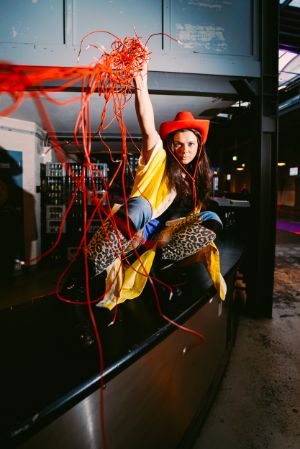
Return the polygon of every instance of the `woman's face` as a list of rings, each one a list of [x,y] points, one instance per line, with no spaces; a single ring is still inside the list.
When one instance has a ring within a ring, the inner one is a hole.
[[[177,158],[181,164],[186,165],[193,161],[197,154],[198,146],[198,141],[196,135],[191,131],[184,131],[175,133],[173,140],[174,150],[175,154]]]

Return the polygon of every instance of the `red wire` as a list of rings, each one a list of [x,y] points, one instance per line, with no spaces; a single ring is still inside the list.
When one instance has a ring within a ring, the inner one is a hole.
[[[86,34],[80,41],[79,58],[86,40],[97,33],[104,33],[114,39],[108,52],[102,47],[91,43],[87,46],[99,52],[99,58],[88,66],[66,68],[60,67],[34,67],[18,66],[5,62],[0,63],[0,96],[7,95],[11,98],[11,105],[0,111],[0,116],[10,115],[19,107],[25,99],[31,98],[37,109],[51,141],[51,146],[58,159],[63,165],[76,186],[62,219],[56,241],[52,246],[41,255],[26,262],[30,264],[39,261],[56,249],[61,240],[65,223],[78,195],[83,195],[83,205],[84,227],[82,237],[74,256],[60,276],[56,285],[56,297],[65,302],[87,305],[98,348],[101,380],[100,397],[101,408],[100,413],[103,449],[108,448],[104,422],[104,377],[103,352],[98,328],[95,320],[92,304],[100,299],[90,297],[88,262],[86,252],[88,243],[87,236],[92,221],[97,215],[103,227],[104,219],[109,219],[119,236],[119,231],[115,223],[110,202],[107,193],[120,172],[123,197],[127,212],[126,192],[127,139],[129,134],[125,125],[123,111],[132,95],[134,78],[139,75],[144,62],[149,60],[150,52],[146,47],[151,38],[162,33],[151,34],[144,45],[136,32],[133,37],[127,36],[123,39],[106,30],[96,30]],[[73,132],[75,144],[80,148],[80,136],[82,141],[84,157],[83,169],[80,178],[76,176],[68,162],[42,100],[42,98],[58,106],[65,106],[78,101],[80,106],[74,125]],[[120,132],[122,147],[122,157],[107,183],[100,171],[91,163],[92,137],[97,135],[114,162],[112,152],[102,136],[103,131],[109,128],[115,120]],[[84,251],[85,290],[86,298],[80,301],[63,297],[60,290],[61,285],[71,266],[76,260],[80,251]],[[165,286],[172,292],[172,288],[160,280],[147,275],[145,268],[135,248],[133,248],[136,256],[140,261],[142,270],[141,275],[148,276],[154,292],[158,313],[167,321],[180,329],[194,334],[202,340],[204,336],[199,332],[181,325],[167,317],[162,311],[155,282]],[[91,99],[96,93],[104,103],[99,112],[99,123],[96,130],[92,130],[90,103]],[[81,93],[77,97],[61,101],[52,96],[52,92],[62,92],[78,83],[81,82]],[[106,192],[98,199],[94,171],[100,176]],[[180,164],[183,170],[190,178],[193,185],[193,194],[196,199],[195,177],[198,160],[193,176]],[[61,86],[52,88],[46,87],[44,83],[61,79]],[[85,181],[85,173],[88,173],[91,180],[91,191],[86,188]],[[93,201],[93,209],[88,219],[87,198]],[[112,119],[108,117],[108,104],[112,104],[113,114]],[[118,307],[116,307],[112,324],[116,321]],[[107,202],[107,209],[102,205],[105,198]],[[125,258],[124,249],[120,247],[123,258]],[[164,35],[177,42],[171,35]],[[129,219],[127,214],[127,226],[129,229]],[[105,291],[99,298],[104,297]]]

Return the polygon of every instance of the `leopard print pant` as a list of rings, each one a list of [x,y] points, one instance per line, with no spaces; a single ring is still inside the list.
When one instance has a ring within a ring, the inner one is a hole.
[[[194,215],[188,217],[180,222],[179,224],[174,226],[172,232],[172,236],[168,243],[162,247],[162,259],[171,259],[169,260],[179,261],[194,254],[206,246],[216,238],[216,234],[211,230],[206,228],[201,224],[201,220],[198,215]]]
[[[168,243],[162,247],[162,259],[167,259],[179,261],[197,252],[208,245],[212,241],[216,238],[215,233],[201,225],[201,220],[198,215],[192,215],[180,221],[180,223],[172,227],[172,236]],[[128,254],[132,249],[132,242],[128,240],[119,232],[115,230],[111,222],[105,221],[102,227],[98,229],[90,241],[87,247],[87,254],[89,259],[93,261],[95,269],[95,274],[97,275],[104,271],[116,258]],[[138,247],[138,244],[133,245]]]
[[[118,257],[127,253],[131,248],[130,241],[123,236],[121,232],[116,231],[111,222],[106,220],[100,228],[94,234],[87,247],[87,255],[94,263],[96,276],[102,272]]]

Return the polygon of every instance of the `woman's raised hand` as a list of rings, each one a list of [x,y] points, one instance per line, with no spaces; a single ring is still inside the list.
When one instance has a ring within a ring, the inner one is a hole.
[[[148,70],[148,66],[150,58],[150,52],[147,47],[143,46],[143,53],[140,58],[137,58],[137,62],[141,65],[139,65],[139,69],[136,73],[134,77],[134,81],[137,83],[142,80],[147,78]]]

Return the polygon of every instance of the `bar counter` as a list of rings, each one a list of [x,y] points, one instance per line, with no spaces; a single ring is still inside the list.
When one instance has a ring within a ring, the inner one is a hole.
[[[187,448],[192,440],[194,431],[205,415],[222,376],[234,339],[235,325],[233,302],[235,274],[243,255],[243,245],[227,234],[217,242],[221,258],[221,270],[229,289],[224,303],[218,297],[204,266],[200,262],[188,267],[181,277],[188,276],[184,284],[179,282],[170,301],[168,289],[157,284],[161,309],[166,316],[180,324],[205,334],[204,342],[195,335],[180,329],[164,319],[159,313],[151,285],[147,285],[141,297],[120,305],[115,322],[111,325],[115,312],[93,306],[93,312],[100,336],[103,353],[103,388],[99,389],[101,373],[99,354],[86,305],[67,304],[52,296],[0,311],[1,373],[1,419],[0,446],[4,448],[19,447],[23,449],[47,448],[63,449],[116,448]],[[101,430],[101,418],[105,422]],[[168,275],[172,277],[172,267]]]

